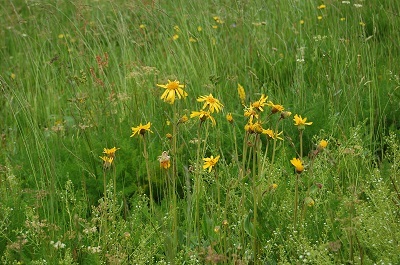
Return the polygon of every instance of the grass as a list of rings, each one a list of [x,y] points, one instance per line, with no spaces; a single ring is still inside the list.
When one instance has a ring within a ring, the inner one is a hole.
[[[0,105],[1,146],[0,151],[0,256],[2,264],[399,264],[400,147],[398,118],[400,114],[399,44],[400,4],[395,1],[239,1],[15,1],[6,1],[0,8]],[[187,94],[171,104],[161,99],[167,81],[178,80]],[[223,105],[222,111],[213,111],[196,100],[210,94]],[[293,114],[287,117],[279,110],[275,113],[269,101],[281,105]],[[304,117],[312,125],[294,126],[294,114]],[[102,160],[104,148],[119,148],[106,162]],[[142,130],[132,137],[132,128],[149,123],[151,131]],[[245,97],[239,98],[238,84],[244,87]],[[301,165],[292,166],[292,158],[300,158]],[[192,114],[199,110],[205,111],[201,117]],[[160,167],[160,155],[168,166]],[[233,120],[225,119],[229,112]]]

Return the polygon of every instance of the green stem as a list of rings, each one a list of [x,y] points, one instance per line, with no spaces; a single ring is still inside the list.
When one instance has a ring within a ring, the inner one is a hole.
[[[154,207],[152,189],[151,182],[151,178],[149,164],[148,154],[147,149],[146,140],[144,135],[142,135],[143,145],[144,149],[143,152],[145,160],[147,174],[149,189],[150,209],[151,217],[154,213]]]

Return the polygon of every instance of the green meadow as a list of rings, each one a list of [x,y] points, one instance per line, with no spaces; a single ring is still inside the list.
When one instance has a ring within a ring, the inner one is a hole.
[[[198,1],[126,0],[106,1],[5,0],[0,8],[0,264],[6,264],[286,264],[400,264],[400,2],[396,0],[307,1],[303,0],[208,0]]]

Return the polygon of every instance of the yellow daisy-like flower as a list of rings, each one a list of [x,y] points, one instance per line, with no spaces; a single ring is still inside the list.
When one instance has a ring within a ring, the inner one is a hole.
[[[103,168],[106,169],[110,168],[114,159],[114,157],[102,156],[99,157],[103,160]]]
[[[151,129],[150,131],[151,124],[149,121],[146,125],[142,125],[140,122],[140,125],[136,127],[132,127],[131,130],[132,128],[132,135],[129,137],[134,137],[136,135],[141,135],[143,136],[146,132],[150,132],[152,133]]]
[[[244,116],[249,118],[249,122],[252,122],[254,118],[258,119],[258,114],[255,108],[251,105],[250,107],[245,107],[244,112]]]
[[[262,94],[259,100],[252,103],[251,106],[255,109],[262,112],[263,110],[264,112],[263,108],[266,104],[266,100],[268,99],[268,96],[266,96],[263,94]]]
[[[304,167],[301,160],[297,158],[292,158],[294,159],[290,160],[291,164],[295,167],[296,172],[300,174],[303,170],[304,172]]]
[[[275,104],[271,101],[270,100],[267,104],[267,106],[270,106],[271,108],[272,115],[273,114],[278,112],[282,112],[284,109],[285,108],[281,105],[277,104]]]
[[[216,123],[215,119],[211,116],[210,112],[202,110],[198,111],[192,111],[190,118],[199,117],[201,123],[208,119],[210,119],[212,123],[213,127],[214,125],[215,127]]]
[[[233,122],[234,121],[231,113],[228,113],[226,116],[227,121],[232,124]]]
[[[183,89],[186,86],[177,81],[178,80],[172,81],[168,80],[168,83],[165,85],[156,84],[158,85],[156,86],[166,89],[162,95],[161,98],[162,99],[166,102],[170,104],[173,104],[175,101],[176,95],[179,99],[184,98],[188,95]]]
[[[160,162],[160,167],[164,169],[166,169],[170,168],[171,163],[170,162],[170,156],[169,156],[167,151],[163,151],[162,155],[158,157],[158,161]]]
[[[326,5],[322,4],[316,8],[319,9],[325,9],[326,7]]]
[[[110,149],[104,148],[103,153],[106,154],[107,157],[113,157],[114,159],[115,155],[115,152],[121,148],[119,148],[114,147]]]
[[[271,139],[278,140],[283,140],[283,138],[279,136],[283,133],[283,131],[279,133],[275,132],[274,131],[270,129],[265,129],[267,130],[263,130],[263,134],[264,134],[268,135]]]
[[[208,158],[203,158],[204,162],[203,169],[208,169],[210,173],[212,169],[215,165],[216,165],[220,157],[219,155],[214,158],[213,156],[212,156]]]
[[[245,104],[246,94],[244,89],[243,86],[242,87],[239,83],[238,85],[238,89],[237,87],[239,97],[242,105],[244,105]]]
[[[323,140],[320,141],[317,148],[320,150],[325,149],[327,147],[328,143],[327,141],[323,139]]]
[[[202,96],[197,99],[198,102],[204,102],[203,109],[203,110],[209,107],[210,114],[211,113],[215,112],[213,111],[219,112],[223,107],[223,106],[218,99],[214,98],[212,94],[211,94],[207,96]]]
[[[188,118],[186,114],[185,114],[179,119],[178,124],[182,124],[187,122],[188,120]]]
[[[255,133],[260,134],[264,132],[264,130],[261,123],[257,121],[258,122],[252,123],[250,120],[245,126],[245,131],[251,134]]]
[[[293,121],[296,123],[294,125],[298,127],[299,130],[301,130],[305,129],[305,125],[310,125],[314,122],[306,122],[307,120],[307,118],[304,118],[304,119],[299,115],[296,114],[294,117]]]

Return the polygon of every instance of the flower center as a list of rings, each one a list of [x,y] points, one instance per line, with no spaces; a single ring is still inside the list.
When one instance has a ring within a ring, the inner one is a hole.
[[[171,90],[175,90],[179,88],[179,84],[178,83],[174,81],[175,82],[171,82],[167,84],[167,89]]]

